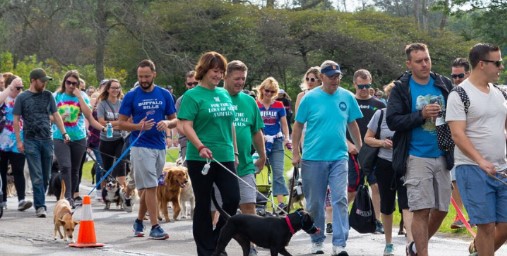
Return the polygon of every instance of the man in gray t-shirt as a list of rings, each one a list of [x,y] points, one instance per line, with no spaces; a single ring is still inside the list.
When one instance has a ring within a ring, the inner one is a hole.
[[[38,68],[31,71],[30,76],[30,89],[20,94],[16,99],[13,111],[14,119],[14,129],[19,152],[25,154],[31,176],[34,198],[34,203],[37,217],[45,218],[47,208],[45,204],[45,195],[49,181],[53,155],[53,144],[51,128],[51,120],[57,124],[58,128],[64,137],[65,142],[68,143],[70,139],[65,130],[63,122],[57,110],[54,98],[51,93],[45,89],[47,82],[53,79],[45,74],[47,73],[42,69]],[[23,138],[21,138],[21,129],[20,122],[22,117],[23,121]]]
[[[182,165],[186,166],[185,157],[186,157],[186,153],[187,139],[186,137],[183,133],[179,132],[180,135],[178,139],[178,142],[180,146],[180,156],[183,162],[185,163]],[[189,90],[195,87],[198,83],[194,77],[195,73],[196,72],[192,70],[192,71],[187,72],[185,85],[187,90]],[[177,112],[179,111],[182,99],[184,95],[181,95],[176,101],[175,107]]]

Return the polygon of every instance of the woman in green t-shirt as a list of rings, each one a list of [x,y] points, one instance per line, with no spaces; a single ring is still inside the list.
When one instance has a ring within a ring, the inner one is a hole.
[[[196,203],[193,220],[193,233],[197,248],[198,256],[208,256],[212,254],[216,246],[216,242],[221,228],[225,223],[221,218],[218,223],[214,231],[210,211],[212,184],[216,183],[223,200],[222,208],[231,215],[235,215],[240,199],[238,181],[236,177],[223,168],[218,162],[236,174],[235,164],[238,155],[236,147],[235,133],[233,125],[234,111],[230,97],[226,90],[217,86],[223,78],[227,63],[226,59],[217,52],[208,52],[202,55],[196,67],[195,77],[199,84],[185,93],[178,115],[180,129],[191,143],[187,145],[186,160],[195,196]]]

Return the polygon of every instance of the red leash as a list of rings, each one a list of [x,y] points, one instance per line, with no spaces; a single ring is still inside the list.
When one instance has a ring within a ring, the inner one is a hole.
[[[463,223],[468,231],[473,237],[474,238],[476,237],[476,233],[475,232],[472,228],[469,223],[465,218],[461,210],[458,206],[454,199],[453,199],[451,195],[451,202],[454,207],[456,210],[457,215],[459,220]]]

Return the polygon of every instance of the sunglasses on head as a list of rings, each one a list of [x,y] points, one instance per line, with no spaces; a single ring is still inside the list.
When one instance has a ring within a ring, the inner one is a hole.
[[[371,86],[371,84],[365,84],[361,85],[357,85],[358,89],[369,89]]]
[[[274,90],[269,90],[265,89],[264,92],[267,93],[272,93],[273,94],[277,92]]]
[[[489,60],[481,60],[481,61],[489,63],[493,63],[496,67],[499,67],[503,65],[503,61],[501,60],[497,61]]]
[[[307,77],[305,78],[306,82],[314,82],[318,79],[314,78],[309,78]]]
[[[197,82],[187,82],[186,85],[189,86],[195,86],[199,83]]]
[[[74,82],[67,80],[66,79],[65,84],[68,85],[77,86],[78,84],[78,82]]]
[[[461,74],[451,74],[451,77],[454,79],[460,78],[460,79],[465,77],[465,74],[463,73],[459,73]]]

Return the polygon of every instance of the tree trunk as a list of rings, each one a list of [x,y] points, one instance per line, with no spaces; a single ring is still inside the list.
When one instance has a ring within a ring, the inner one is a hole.
[[[420,25],[419,19],[420,13],[420,7],[419,0],[414,0],[413,4],[414,8],[414,17],[416,25],[420,28],[421,28]]]
[[[266,3],[266,7],[269,8],[274,8],[275,4],[275,0],[267,0]]]
[[[106,0],[97,0],[96,21],[97,19],[96,42],[97,46],[96,51],[95,60],[96,76],[98,81],[104,80],[104,58],[106,42],[107,30],[108,30],[107,25],[107,15],[105,10]]]
[[[442,12],[442,17],[440,23],[439,28],[441,31],[446,27],[448,18],[450,13],[450,5],[449,0],[445,0]]]
[[[427,0],[421,0],[421,11],[422,27],[425,31],[429,31],[429,27],[428,16],[429,15],[428,8]]]

